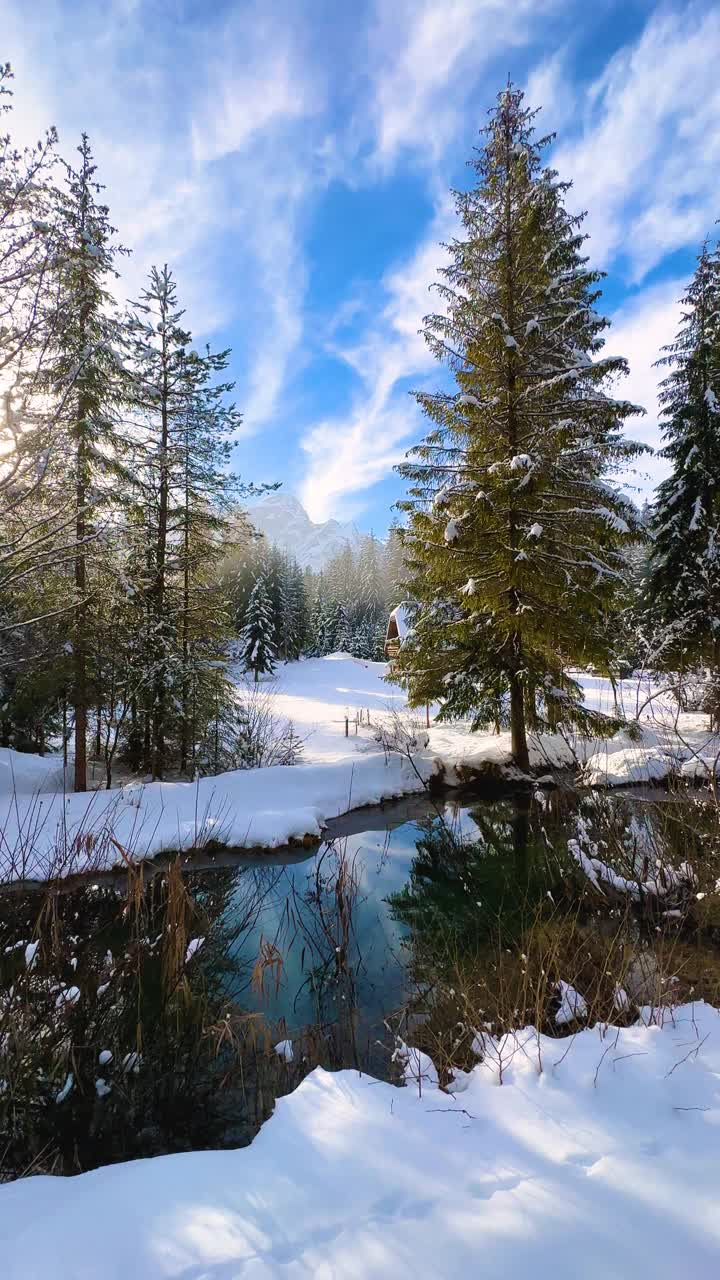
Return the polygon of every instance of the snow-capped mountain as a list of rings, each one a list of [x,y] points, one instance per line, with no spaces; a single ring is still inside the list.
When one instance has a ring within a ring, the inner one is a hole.
[[[298,500],[291,495],[276,492],[267,495],[248,509],[249,518],[256,529],[267,537],[268,541],[292,555],[303,568],[307,567],[317,571],[321,569],[348,544],[354,549],[359,548],[363,541],[364,536],[353,523],[341,523],[332,519],[322,523],[314,523]]]

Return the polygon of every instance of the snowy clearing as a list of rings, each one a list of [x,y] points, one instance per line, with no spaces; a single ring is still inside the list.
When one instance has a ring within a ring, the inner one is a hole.
[[[100,870],[164,851],[202,847],[211,841],[233,848],[276,848],[306,836],[318,838],[326,822],[350,810],[422,790],[426,780],[437,775],[450,785],[489,769],[512,778],[509,733],[471,732],[466,724],[434,724],[426,732],[423,712],[408,713],[403,690],[385,681],[386,665],[338,654],[282,666],[270,689],[274,715],[291,720],[305,747],[300,765],[235,771],[193,782],[132,783],[113,790],[63,795],[62,767],[57,756],[39,757],[0,750],[0,879],[38,879]],[[700,778],[714,771],[719,742],[709,734],[707,716],[679,714],[670,696],[662,697],[647,682],[626,681],[619,690],[621,709],[629,720],[640,716],[640,739],[633,742],[626,733],[601,743],[548,735],[531,740],[531,762],[536,771],[583,765],[590,786],[618,785],[659,780],[671,774]],[[608,712],[615,708],[608,681],[582,676],[588,705]],[[415,742],[407,752],[405,735],[398,751],[377,740],[378,731],[392,735],[398,714]]]
[[[658,1280],[675,1280],[682,1271],[702,1280],[720,1271],[720,1164],[717,1159],[720,1118],[720,1015],[701,1002],[666,1013],[664,1025],[586,1029],[571,1040],[547,1039],[528,1029],[492,1045],[485,1061],[456,1081],[454,1097],[437,1089],[430,1060],[410,1050],[405,1089],[350,1072],[313,1071],[291,1095],[283,1097],[251,1146],[236,1151],[199,1152],[135,1161],[68,1178],[32,1177],[0,1188],[0,1240],[4,1280],[76,1280],[80,1276],[127,1280],[305,1277],[345,1280],[430,1276],[529,1275],[571,1280],[649,1275]],[[498,1056],[504,1060],[499,1088]]]

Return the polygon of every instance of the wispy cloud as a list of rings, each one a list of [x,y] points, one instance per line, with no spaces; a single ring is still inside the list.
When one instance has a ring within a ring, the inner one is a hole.
[[[314,519],[324,519],[347,508],[347,498],[378,482],[403,455],[410,435],[419,429],[420,415],[406,388],[398,385],[410,376],[419,379],[436,366],[420,332],[423,318],[433,306],[429,289],[445,256],[439,242],[448,236],[455,217],[448,199],[438,206],[431,227],[409,260],[398,264],[383,280],[386,302],[360,341],[350,344],[335,343],[331,350],[355,371],[361,384],[348,414],[323,421],[306,434],[301,443],[307,457],[307,471],[301,494],[305,507]]]
[[[303,168],[303,124],[322,104],[321,75],[311,74],[301,58],[292,23],[271,26],[262,5],[209,14],[204,24],[189,25],[166,17],[161,24],[163,40],[150,38],[156,13],[138,0],[113,0],[101,11],[90,5],[41,0],[30,10],[18,0],[0,0],[1,54],[16,66],[15,134],[30,142],[51,122],[59,126],[63,153],[69,157],[81,128],[89,131],[112,216],[133,255],[123,265],[121,288],[136,298],[151,262],[167,261],[175,271],[188,322],[203,339],[230,325],[240,339],[233,359],[249,434],[273,414],[288,365],[302,335],[305,273],[297,221],[312,185],[308,167]],[[77,33],[72,42],[62,38],[69,22]]]
[[[420,153],[431,168],[461,127],[463,108],[487,66],[501,51],[528,44],[541,19],[561,7],[561,0],[515,0],[511,6],[504,0],[399,0],[391,5],[378,0],[369,42],[371,83],[369,120],[374,131],[373,162],[387,169],[404,149]]]
[[[675,12],[664,11],[650,20],[638,41],[619,50],[582,99],[586,104],[581,136],[559,147],[553,159],[560,171],[574,180],[573,200],[589,210],[587,229],[591,233],[593,257],[606,262],[623,253],[628,258],[631,282],[638,282],[671,250],[698,242],[711,228],[717,213],[717,174],[720,161],[720,75],[720,9],[691,6]]]
[[[370,142],[364,177],[394,169],[411,155],[422,163],[436,211],[416,252],[387,271],[381,283],[385,301],[372,313],[361,337],[351,344],[333,344],[333,353],[353,369],[361,383],[346,414],[328,417],[305,432],[301,442],[306,458],[306,473],[301,498],[315,520],[348,510],[348,500],[382,479],[401,458],[421,426],[420,414],[407,392],[407,379],[422,380],[436,366],[419,331],[425,314],[433,307],[429,289],[445,256],[439,244],[454,229],[454,214],[447,191],[447,151],[466,130],[466,107],[493,58],[506,49],[527,45],[542,18],[562,7],[563,0],[519,0],[510,8],[501,0],[402,0],[390,6],[378,0],[368,40],[368,91],[338,154],[338,138],[331,147],[334,173],[349,173],[348,181],[358,181],[352,168],[358,146]]]
[[[661,348],[673,340],[679,324],[681,312],[679,301],[687,283],[679,279],[671,279],[644,289],[616,311],[612,318],[613,322],[607,341],[608,352],[623,355],[629,361],[630,373],[618,388],[618,393],[646,409],[646,417],[631,420],[629,430],[633,437],[657,450],[662,444],[657,395],[659,383],[666,373],[654,366],[661,353]],[[632,484],[648,495],[655,484],[667,474],[667,465],[662,458],[643,456],[636,463],[637,476],[631,477]]]

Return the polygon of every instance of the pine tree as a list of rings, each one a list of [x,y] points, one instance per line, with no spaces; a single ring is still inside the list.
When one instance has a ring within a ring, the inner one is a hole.
[[[233,447],[232,437],[242,421],[234,405],[225,399],[233,391],[233,383],[215,381],[227,366],[229,351],[212,353],[207,346],[203,355],[192,349],[185,360],[186,401],[179,442],[179,471],[182,485],[177,509],[171,510],[170,537],[180,539],[178,571],[181,581],[179,633],[180,645],[180,739],[179,768],[185,772],[193,757],[198,727],[198,713],[207,702],[200,692],[207,689],[213,709],[217,703],[219,670],[230,640],[232,619],[230,604],[218,578],[218,567],[232,541],[249,535],[247,521],[232,518],[232,500],[248,489],[229,468]]]
[[[318,583],[314,601],[310,614],[309,625],[308,654],[313,657],[323,656],[330,651],[327,645],[328,640],[327,633],[328,600],[325,591],[324,581],[321,577]]]
[[[384,612],[386,622],[390,611],[399,603],[404,600],[407,594],[405,585],[407,572],[406,567],[402,536],[402,529],[397,524],[393,524],[390,528],[383,558],[383,579],[385,587]]]
[[[629,403],[611,399],[603,388],[608,380],[627,369],[623,358],[600,356],[607,321],[595,312],[600,276],[582,255],[581,216],[571,217],[562,204],[569,185],[540,162],[549,138],[534,140],[534,114],[523,107],[523,94],[510,86],[499,95],[477,157],[471,163],[479,181],[471,191],[455,193],[462,234],[449,245],[450,261],[437,288],[446,311],[426,318],[424,334],[432,353],[454,371],[455,393],[419,393],[416,398],[434,427],[399,470],[411,483],[408,499],[399,505],[410,515],[404,539],[414,611],[412,633],[402,648],[397,666],[415,705],[439,698],[443,717],[471,715],[476,723],[510,723],[513,755],[520,768],[528,768],[527,729],[571,723],[602,723],[583,709],[580,688],[568,669],[577,664],[608,670],[605,618],[624,571],[623,546],[631,537],[635,511],[605,478],[640,450],[619,434],[623,419],[637,410]]]
[[[651,517],[651,551],[649,572],[644,591],[645,606],[656,640],[657,665],[680,669],[702,662],[717,674],[720,666],[720,253],[704,245],[694,276],[683,299],[683,314],[678,334],[658,363],[670,370],[660,388],[665,444],[663,455],[672,465],[672,474],[659,485]]]
[[[67,515],[66,501],[56,507],[36,502],[48,464],[55,403],[48,400],[42,377],[48,352],[48,340],[57,322],[57,282],[51,274],[58,246],[55,231],[57,198],[53,179],[57,163],[55,130],[49,130],[42,141],[23,150],[14,147],[10,133],[0,134],[0,455],[4,461],[0,470],[0,587],[4,593],[30,572],[40,572],[55,558],[57,541]],[[10,111],[12,71],[9,64],[0,65],[0,118]]]
[[[271,603],[263,577],[258,576],[249,600],[245,625],[240,639],[241,657],[245,671],[253,671],[256,683],[260,675],[269,674],[274,670],[276,662],[276,652],[274,644],[274,623]]]
[[[302,572],[295,561],[286,563],[281,586],[281,607],[283,642],[282,655],[288,660],[296,660],[302,651],[305,642],[307,627],[305,592]]]
[[[54,447],[48,481],[66,504],[71,501],[74,521],[74,610],[72,634],[73,670],[72,702],[75,716],[75,791],[86,790],[88,711],[91,695],[89,664],[93,624],[91,607],[93,565],[99,552],[101,527],[109,522],[125,442],[120,426],[126,380],[119,348],[124,336],[108,286],[118,252],[107,207],[97,201],[101,189],[94,177],[96,171],[87,135],[83,135],[78,151],[81,160],[77,169],[66,163],[64,185],[57,197],[55,275],[53,285],[57,292],[56,320],[48,343],[49,355],[43,370],[42,385],[55,410]]]

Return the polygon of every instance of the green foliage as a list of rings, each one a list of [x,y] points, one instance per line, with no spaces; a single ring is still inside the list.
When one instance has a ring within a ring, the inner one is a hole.
[[[673,467],[670,475],[659,485],[652,513],[652,555],[644,596],[655,664],[666,669],[685,668],[701,662],[717,670],[720,659],[720,252],[705,245],[683,300],[683,314],[678,334],[658,363],[669,370],[660,391],[665,445],[663,455]]]
[[[445,310],[426,318],[425,338],[433,354],[451,368],[457,386],[453,392],[419,393],[416,398],[432,424],[429,434],[398,470],[409,483],[408,499],[399,504],[410,518],[404,539],[413,609],[413,631],[396,664],[415,706],[439,698],[444,718],[470,715],[476,723],[513,721],[514,730],[527,727],[555,727],[589,720],[569,668],[578,664],[605,672],[612,668],[606,624],[626,569],[624,548],[638,535],[635,509],[607,479],[641,449],[621,436],[622,421],[638,409],[607,394],[608,382],[628,369],[623,358],[601,355],[607,321],[595,311],[600,276],[582,255],[581,217],[568,214],[562,201],[569,186],[540,160],[548,139],[534,140],[533,118],[519,92],[509,87],[500,94],[478,156],[472,162],[478,185],[454,196],[463,234],[448,246],[450,260],[436,288]]]
[[[259,577],[254,586],[249,599],[245,623],[240,639],[240,654],[244,671],[251,671],[257,681],[261,675],[271,674],[274,669],[277,657],[274,642],[274,631],[271,602],[264,579]]]

